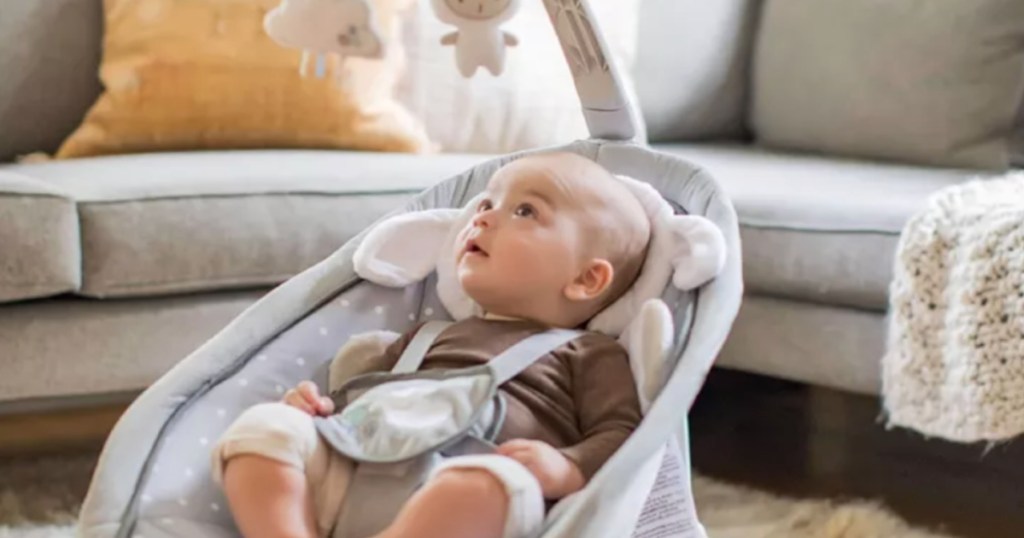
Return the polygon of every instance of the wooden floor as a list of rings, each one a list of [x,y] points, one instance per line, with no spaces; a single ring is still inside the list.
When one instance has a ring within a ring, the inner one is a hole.
[[[985,445],[960,445],[926,438],[903,430],[885,430],[878,399],[721,370],[714,371],[691,414],[692,450],[695,467],[705,474],[795,496],[881,499],[906,519],[920,525],[966,537],[1024,538],[1024,442],[1013,442],[991,448],[987,453]]]
[[[714,371],[691,414],[692,450],[695,467],[704,474],[792,496],[879,499],[911,522],[967,537],[1024,538],[1024,442],[1014,442],[991,448],[951,444],[899,430],[887,431],[880,421],[880,408],[877,399],[723,370]],[[100,446],[125,406],[112,405],[91,410],[17,416],[0,416],[0,457],[94,449]]]
[[[126,403],[79,410],[68,410],[57,413],[38,413],[15,415],[0,415],[0,457],[23,456],[30,456],[90,450],[101,447],[105,439],[126,407]]]

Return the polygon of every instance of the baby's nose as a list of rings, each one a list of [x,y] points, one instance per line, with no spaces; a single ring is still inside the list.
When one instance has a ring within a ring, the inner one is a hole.
[[[493,211],[487,210],[478,213],[474,216],[473,221],[474,226],[482,228],[486,228],[490,227],[493,223]]]

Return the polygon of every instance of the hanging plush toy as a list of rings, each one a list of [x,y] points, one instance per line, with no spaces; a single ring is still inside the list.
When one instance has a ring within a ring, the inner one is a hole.
[[[441,21],[456,27],[456,31],[444,36],[440,42],[444,45],[454,45],[456,60],[460,73],[467,78],[473,76],[479,67],[484,67],[494,75],[500,75],[503,71],[506,52],[506,47],[515,46],[519,43],[515,36],[502,30],[500,26],[514,16],[520,5],[521,0],[431,0],[436,14]]]
[[[375,25],[372,6],[368,0],[283,0],[281,4],[268,13],[264,20],[264,27],[269,36],[281,46],[303,50],[300,72],[303,76],[308,74],[311,55],[315,57],[315,72],[318,79],[325,76],[327,54],[337,54],[343,62],[346,57],[359,57],[378,58],[384,55],[384,45]]]

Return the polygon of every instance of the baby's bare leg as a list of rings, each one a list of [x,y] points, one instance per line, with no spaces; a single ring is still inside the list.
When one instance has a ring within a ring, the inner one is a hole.
[[[509,500],[502,483],[486,470],[454,468],[441,472],[410,498],[392,525],[374,538],[499,538],[503,535],[507,508]]]
[[[251,455],[241,455],[230,459],[224,471],[224,488],[230,507],[240,531],[245,538],[316,538],[318,533],[314,514],[312,496],[303,470],[261,456]]]

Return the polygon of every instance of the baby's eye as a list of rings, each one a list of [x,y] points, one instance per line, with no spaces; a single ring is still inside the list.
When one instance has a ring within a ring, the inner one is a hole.
[[[531,218],[536,216],[536,210],[532,205],[528,204],[521,204],[516,207],[514,214],[519,217]]]
[[[485,199],[480,202],[477,208],[477,213],[493,209],[493,205],[491,201]]]

